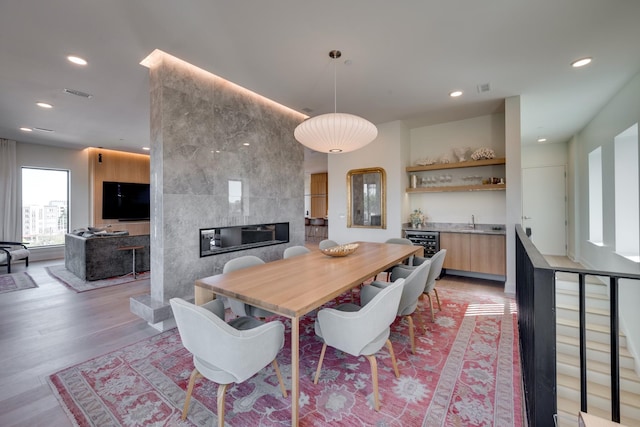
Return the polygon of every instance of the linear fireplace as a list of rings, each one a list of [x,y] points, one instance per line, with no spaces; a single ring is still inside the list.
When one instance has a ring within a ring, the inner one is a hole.
[[[209,256],[252,248],[287,243],[289,242],[289,222],[265,224],[219,227],[200,229],[200,257]]]

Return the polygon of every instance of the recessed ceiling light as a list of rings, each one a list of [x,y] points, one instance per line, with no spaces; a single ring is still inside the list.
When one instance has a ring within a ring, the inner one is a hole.
[[[250,146],[250,143],[246,142],[242,144],[245,146]]]
[[[49,109],[53,108],[53,106],[51,104],[43,102],[37,102],[36,105],[42,108]]]
[[[69,61],[77,65],[83,65],[81,66],[87,65],[87,61],[81,57],[70,55],[71,56],[67,56],[68,61]]]
[[[592,61],[592,58],[588,57],[587,57],[575,61],[571,63],[572,67],[577,68],[582,67],[588,64]]]
[[[142,147],[142,149],[146,151],[150,151],[150,147]]]
[[[537,142],[542,143],[547,141],[547,139],[545,138],[538,138]]]
[[[458,90],[457,90],[449,93],[449,96],[452,97],[458,97],[462,95],[463,93],[462,91]]]
[[[33,129],[26,127],[20,127],[20,130],[26,132],[32,132],[33,130]]]

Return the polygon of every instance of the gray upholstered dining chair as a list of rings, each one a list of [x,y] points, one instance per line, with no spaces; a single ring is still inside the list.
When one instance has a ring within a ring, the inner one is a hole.
[[[253,306],[232,298],[228,298],[229,304],[232,311],[239,316],[251,316],[260,318],[264,318],[276,315],[275,314],[266,310]],[[234,271],[254,266],[264,264],[265,262],[256,256],[250,255],[246,255],[227,261],[223,268],[223,274]]]
[[[350,303],[341,304],[335,308],[323,308],[318,313],[315,328],[316,335],[324,341],[314,381],[317,385],[327,345],[354,356],[364,356],[370,361],[375,411],[379,410],[377,363],[375,355],[384,345],[388,348],[396,377],[399,378],[399,373],[392,345],[389,339],[391,323],[394,321],[400,301],[404,284],[404,279],[400,279],[374,295],[361,306]]]
[[[412,246],[413,244],[414,243],[410,240],[405,238],[390,238],[385,241],[385,243],[396,244],[400,244]],[[412,265],[413,261],[414,255],[412,255],[403,263],[397,265]],[[393,266],[384,271],[387,275],[387,281],[389,281],[391,272],[395,266]]]
[[[442,249],[430,258],[425,258],[416,256],[413,261],[413,265],[409,266],[400,266],[405,269],[412,269],[422,264],[427,263],[431,265],[424,289],[423,293],[427,296],[431,313],[432,322],[436,321],[435,320],[433,304],[430,293],[433,291],[436,297],[439,312],[441,309],[441,305],[438,293],[436,287],[436,280],[438,280],[441,274],[447,250],[446,249]]]
[[[270,363],[273,365],[283,396],[288,397],[276,359],[276,356],[284,344],[284,325],[279,321],[264,323],[252,317],[242,317],[231,320],[228,324],[224,320],[224,305],[219,298],[201,306],[197,306],[180,298],[171,298],[170,303],[184,347],[192,354],[195,368],[191,373],[181,419],[186,418],[195,381],[198,377],[204,377],[218,384],[217,403],[218,426],[224,426],[224,407],[226,390],[230,384],[243,382],[253,376]]]
[[[324,250],[322,249],[327,249],[333,247],[338,246],[338,243],[334,241],[329,239],[326,239],[319,242],[319,249]]]
[[[283,254],[283,258],[285,259],[300,255],[302,255],[310,252],[310,250],[304,246],[292,246],[285,249]]]
[[[405,279],[402,295],[397,312],[397,316],[406,317],[409,324],[409,332],[412,354],[415,354],[415,341],[414,324],[412,316],[418,306],[419,298],[423,293],[428,276],[430,271],[431,263],[424,263],[412,269],[403,268],[403,266],[398,266],[393,269],[391,273],[391,280],[395,281],[401,278]],[[373,281],[370,285],[364,288],[361,292],[371,292],[375,293],[389,286],[390,282],[377,281]]]

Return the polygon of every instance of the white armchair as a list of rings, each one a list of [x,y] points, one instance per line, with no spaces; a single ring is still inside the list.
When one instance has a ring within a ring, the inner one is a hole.
[[[283,258],[285,259],[293,257],[299,255],[305,254],[310,252],[310,250],[304,246],[292,246],[285,249],[283,254]]]
[[[264,323],[252,317],[242,317],[234,319],[227,324],[224,320],[224,304],[218,298],[202,306],[197,306],[179,298],[171,298],[170,303],[184,347],[193,354],[195,368],[191,374],[181,419],[186,418],[195,381],[200,376],[219,384],[217,396],[218,422],[219,427],[224,426],[224,403],[226,390],[231,383],[241,383],[254,375],[270,363],[273,364],[283,396],[287,395],[276,359],[276,355],[284,345],[284,325],[279,321]]]
[[[338,243],[334,241],[329,239],[326,239],[319,242],[319,249],[321,250],[328,249],[332,247],[338,246]]]
[[[231,310],[238,316],[251,316],[260,318],[264,318],[276,315],[275,314],[266,310],[242,302],[235,299],[230,298],[228,299]],[[257,265],[265,264],[263,263],[265,262],[256,256],[249,255],[236,258],[226,262],[223,268],[223,274],[229,272]]]
[[[16,261],[24,259],[25,261],[25,266],[28,267],[29,263],[29,258],[30,252],[25,244],[18,242],[4,241],[0,241],[0,266],[7,266],[7,273],[10,274],[11,272],[11,264]]]
[[[418,305],[419,299],[424,290],[430,270],[431,263],[424,263],[413,269],[402,268],[405,266],[398,266],[393,269],[391,273],[391,280],[395,281],[401,278],[405,279],[402,295],[397,312],[397,316],[406,317],[409,324],[409,333],[412,353],[415,354],[415,349],[414,324],[412,316]],[[390,282],[375,281],[362,290],[361,299],[363,305],[381,290],[389,286]]]
[[[432,321],[435,321],[433,305],[431,298],[430,292],[433,291],[436,297],[439,312],[441,309],[441,305],[436,287],[436,280],[438,280],[441,274],[447,250],[446,249],[442,249],[430,258],[414,257],[413,264],[412,266],[400,266],[403,268],[411,270],[422,264],[427,263],[431,265],[423,293],[427,296],[431,313]]]
[[[395,375],[399,378],[399,374],[393,348],[389,339],[391,323],[394,321],[402,294],[405,279],[400,279],[376,294],[366,305],[361,307],[350,303],[340,305],[335,308],[326,308],[319,311],[315,325],[315,333],[324,341],[314,381],[317,385],[326,349],[328,345],[354,356],[364,356],[369,360],[371,368],[375,410],[379,409],[377,364],[375,355],[382,347],[386,345],[390,353]]]
[[[390,238],[385,241],[385,243],[395,244],[399,244],[412,246],[413,242],[406,238]],[[414,254],[409,257],[402,263],[396,265],[413,265]],[[387,273],[387,281],[394,281],[390,277],[391,272],[395,266],[392,266],[383,272]]]

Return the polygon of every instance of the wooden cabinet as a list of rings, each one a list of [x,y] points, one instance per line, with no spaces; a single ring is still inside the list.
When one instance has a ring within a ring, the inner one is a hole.
[[[506,273],[505,267],[506,263],[505,235],[494,235],[472,234],[470,236],[469,254],[470,262],[470,271],[504,276]]]
[[[328,173],[318,173],[316,174],[311,174],[310,179],[311,212],[310,215],[313,218],[323,218],[327,216],[328,208]]]
[[[495,158],[493,159],[471,161],[456,163],[436,164],[424,166],[416,166],[406,167],[406,172],[415,175],[430,175],[422,172],[449,170],[451,172],[455,170],[469,168],[480,168],[471,176],[466,176],[462,177],[458,176],[453,177],[449,174],[441,175],[437,181],[432,181],[432,185],[412,187],[406,189],[406,193],[447,192],[472,191],[485,191],[506,190],[506,185],[504,182],[500,183],[483,184],[481,179],[496,175],[504,177],[504,166],[506,162],[506,158]],[[493,167],[502,166],[498,170]],[[434,175],[429,178],[436,178]]]
[[[466,271],[470,271],[469,250],[469,234],[457,233],[440,233],[440,249],[447,249],[447,253],[444,260],[443,268],[448,269],[452,269]]]
[[[506,257],[505,236],[503,235],[441,232],[440,235],[440,247],[447,250],[443,268],[504,276],[506,273]]]

